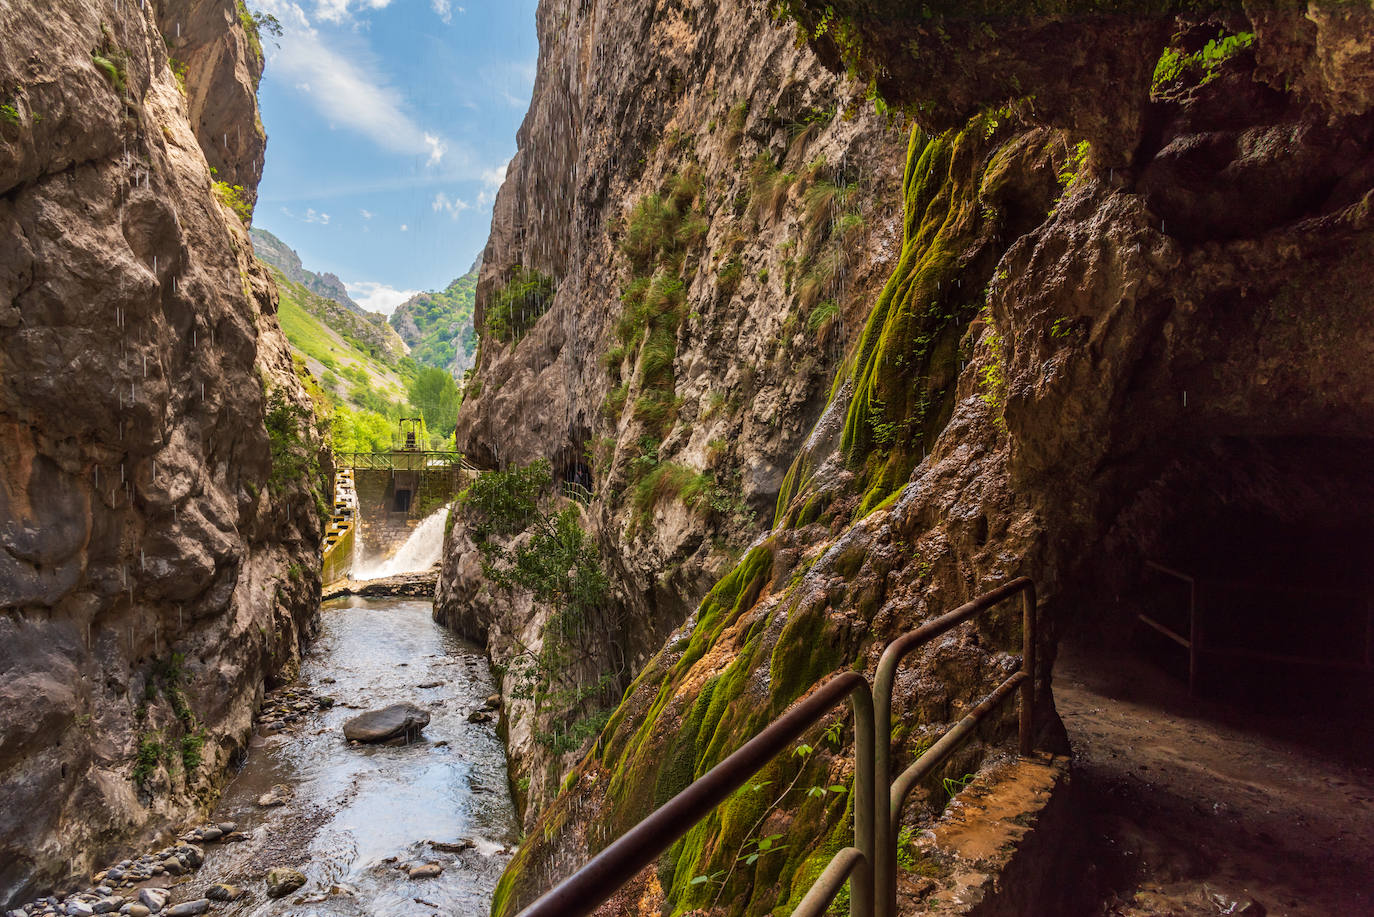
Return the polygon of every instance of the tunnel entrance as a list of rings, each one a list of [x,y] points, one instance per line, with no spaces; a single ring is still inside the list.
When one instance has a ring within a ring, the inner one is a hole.
[[[593,494],[594,478],[591,467],[581,460],[573,460],[562,465],[559,470],[560,490],[565,497],[584,504],[590,501]]]
[[[1157,523],[1140,547],[1138,581],[1129,591],[1134,643],[1140,651],[1187,683],[1192,693],[1274,712],[1294,713],[1316,709],[1352,712],[1374,700],[1374,494],[1369,472],[1374,466],[1374,446],[1363,440],[1316,437],[1218,439],[1188,461],[1176,461],[1142,503],[1158,509]]]
[[[1368,718],[1374,689],[1374,450],[1370,441],[1345,437],[1291,436],[1287,437],[1224,437],[1180,448],[1147,486],[1128,499],[1111,539],[1118,555],[1118,611],[1098,641],[1114,650],[1130,650],[1184,684],[1191,694],[1264,714]]]

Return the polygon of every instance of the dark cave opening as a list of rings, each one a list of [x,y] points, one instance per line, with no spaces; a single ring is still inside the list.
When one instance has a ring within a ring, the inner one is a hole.
[[[563,463],[558,469],[557,475],[561,492],[565,497],[582,502],[589,501],[594,491],[594,477],[591,467],[583,461],[574,459]]]
[[[1086,620],[1065,632],[1066,640],[1104,653],[1125,652],[1146,661],[1200,701],[1223,704],[1241,714],[1328,721],[1369,721],[1374,699],[1374,471],[1374,441],[1349,437],[1297,436],[1224,436],[1174,446],[1117,518],[1112,537],[1117,593],[1114,613],[1104,616],[1095,629]]]

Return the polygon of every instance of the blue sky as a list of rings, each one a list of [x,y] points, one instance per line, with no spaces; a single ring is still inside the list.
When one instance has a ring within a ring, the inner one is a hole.
[[[263,35],[268,64],[258,93],[269,140],[254,224],[276,234],[299,252],[307,270],[336,272],[363,306],[386,313],[417,290],[440,289],[466,271],[483,247],[489,230],[492,200],[515,147],[515,135],[530,100],[538,48],[534,25],[535,0],[248,0],[251,9],[274,14],[284,27],[280,40]]]

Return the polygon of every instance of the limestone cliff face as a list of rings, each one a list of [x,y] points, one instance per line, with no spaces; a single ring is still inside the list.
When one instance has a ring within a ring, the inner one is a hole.
[[[458,447],[481,466],[497,467],[548,458],[558,479],[585,482],[594,493],[581,515],[612,578],[614,598],[573,678],[589,684],[611,673],[600,694],[572,712],[557,708],[534,718],[526,701],[513,700],[510,736],[515,783],[532,801],[529,817],[552,795],[575,752],[550,750],[547,735],[612,705],[640,667],[757,535],[767,530],[788,465],[823,403],[830,375],[897,251],[900,223],[872,205],[898,194],[906,134],[867,108],[860,87],[830,74],[756,3],[728,1],[681,5],[640,0],[614,4],[542,3],[538,15],[541,53],[533,100],[498,199],[478,290],[478,328],[488,321],[513,275],[522,269],[548,274],[556,288],[546,312],[518,341],[487,332],[458,423]],[[498,664],[541,642],[549,609],[530,609],[528,599],[491,593],[463,525],[455,526],[436,615],[488,644]]]
[[[568,774],[503,879],[495,911],[512,913],[725,756],[829,672],[852,666],[870,671],[892,637],[1020,573],[1037,578],[1047,642],[1041,681],[1042,741],[1053,743],[1056,723],[1046,684],[1058,630],[1074,626],[1127,634],[1150,559],[1191,567],[1345,580],[1367,566],[1374,493],[1363,469],[1374,456],[1374,320],[1368,293],[1374,229],[1374,75],[1370,68],[1374,13],[1367,4],[1311,2],[1303,8],[1236,3],[1213,15],[1099,15],[1101,4],[1000,4],[986,22],[959,3],[787,3],[818,55],[872,83],[912,126],[899,192],[868,212],[866,226],[894,225],[896,234],[854,243],[885,267],[886,286],[845,309],[854,330],[825,379],[824,400],[783,418],[797,429],[774,442],[752,438],[748,424],[730,430],[745,467],[782,467],[774,526],[658,646],[589,752]],[[607,910],[693,909],[758,916],[795,904],[849,829],[847,793],[807,792],[848,782],[851,733],[837,714],[837,737],[760,772],[769,794],[739,793],[693,831]],[[1013,666],[1019,628],[1010,610],[915,654],[896,685],[898,767]],[[596,394],[590,374],[538,389],[539,363],[513,358],[540,339],[550,362],[578,346],[588,322],[558,326],[556,305],[513,351],[483,344],[482,398],[464,409],[475,446],[535,415],[535,393],[557,406]],[[460,532],[446,570],[447,613],[491,635],[523,619],[486,598]],[[548,252],[545,271],[589,260],[558,254],[568,239],[597,228],[577,211],[557,213],[550,207],[508,210],[523,252]],[[692,574],[718,572],[699,557],[684,558],[688,573],[629,546],[618,552],[646,570],[675,570],[666,587],[687,599]],[[954,777],[974,768],[1008,733],[996,723],[949,765]],[[676,353],[699,347],[738,359],[734,340],[711,342],[686,323]],[[554,143],[542,148],[551,175],[566,174],[572,159]],[[742,861],[752,839],[776,835],[780,852]],[[910,822],[939,812],[935,787],[907,813]],[[617,172],[576,170],[590,188],[614,182]],[[784,316],[761,305],[748,313],[752,325]],[[504,206],[522,179],[513,167]],[[492,308],[496,276],[478,306]],[[1301,552],[1280,549],[1297,532]],[[630,617],[628,630],[656,635]]]
[[[318,602],[318,441],[311,429],[309,405],[274,317],[275,290],[253,258],[245,226],[214,193],[208,156],[219,134],[243,128],[244,145],[211,155],[221,175],[251,191],[261,166],[262,138],[256,134],[255,80],[260,70],[231,3],[73,2],[1,8],[0,123],[0,490],[0,900],[12,899],[86,872],[140,837],[164,830],[212,799],[227,764],[242,751],[264,682],[295,663]],[[188,63],[186,96],[168,65],[169,46]]]

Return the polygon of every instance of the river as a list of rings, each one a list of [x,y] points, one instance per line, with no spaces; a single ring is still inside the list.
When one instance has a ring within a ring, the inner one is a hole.
[[[487,915],[494,886],[518,839],[503,750],[492,723],[472,723],[467,718],[494,690],[488,663],[477,648],[432,623],[428,601],[348,598],[326,603],[321,612],[321,632],[302,665],[301,684],[336,701],[332,708],[312,714],[292,731],[257,737],[245,765],[229,785],[211,821],[233,820],[249,841],[207,845],[205,865],[177,898],[196,898],[214,882],[230,882],[250,889],[250,898],[214,908],[217,915]],[[404,747],[350,746],[342,736],[342,723],[357,712],[407,700],[429,709],[432,719],[421,740]],[[276,865],[298,867],[310,880],[303,889],[273,902],[262,895],[262,874]],[[411,880],[397,865],[438,862],[444,869],[438,878]],[[256,801],[278,783],[294,790],[289,802],[282,807],[261,808]]]

